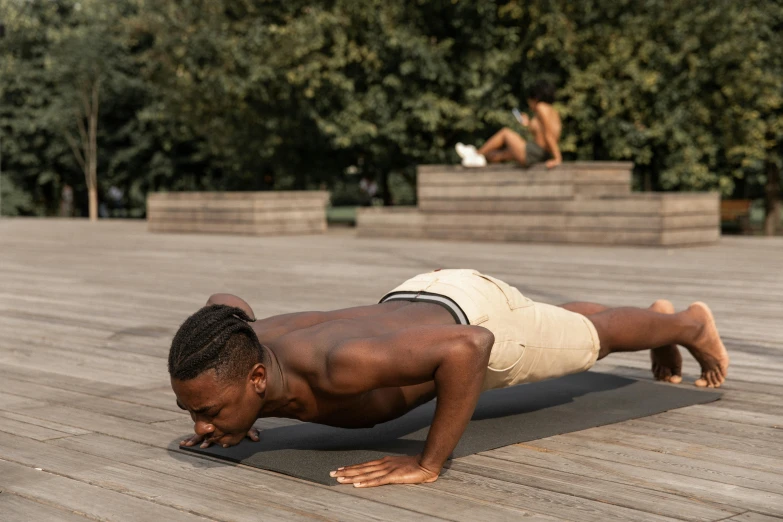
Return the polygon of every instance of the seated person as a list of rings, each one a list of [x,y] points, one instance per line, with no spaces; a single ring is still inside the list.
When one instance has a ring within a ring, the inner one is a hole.
[[[377,304],[338,310],[286,314],[256,321],[249,304],[233,295],[217,294],[182,324],[172,342],[167,364],[178,405],[192,414],[195,435],[181,443],[185,446],[235,445],[247,437],[259,440],[253,425],[257,418],[282,417],[346,428],[362,428],[389,421],[437,397],[434,417],[421,455],[397,456],[335,470],[331,475],[341,483],[364,487],[395,483],[434,482],[467,427],[482,391],[559,377],[588,370],[597,360],[618,352],[650,350],[653,374],[660,380],[675,383],[682,381],[682,360],[677,344],[684,346],[702,367],[696,386],[720,387],[726,377],[729,359],[708,306],[698,302],[677,314],[669,301],[658,300],[648,309],[627,307],[611,308],[594,303],[578,302],[556,306],[532,301],[509,284],[472,269],[437,270],[414,277],[386,294]]]
[[[462,159],[462,165],[468,167],[482,167],[489,163],[515,161],[525,167],[545,161],[546,167],[551,168],[561,163],[562,159],[558,144],[562,129],[562,122],[556,109],[552,106],[555,96],[555,88],[548,82],[541,80],[533,85],[527,99],[527,103],[534,115],[531,120],[526,114],[520,114],[520,124],[530,129],[533,140],[527,141],[507,126],[494,134],[478,151],[473,145],[456,144],[457,153]]]

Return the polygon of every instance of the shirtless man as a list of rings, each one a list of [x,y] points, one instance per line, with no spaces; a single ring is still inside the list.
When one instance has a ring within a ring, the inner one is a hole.
[[[468,167],[482,167],[489,163],[515,161],[524,167],[545,161],[546,168],[551,168],[563,162],[558,143],[562,129],[562,123],[558,112],[552,105],[555,98],[555,88],[548,82],[541,80],[533,85],[527,99],[528,106],[534,115],[531,120],[526,113],[518,115],[520,124],[530,129],[533,140],[527,141],[514,131],[506,127],[495,133],[478,151],[471,145],[456,144],[456,151],[462,159],[462,165]]]
[[[482,391],[563,376],[588,370],[597,360],[615,352],[651,350],[655,378],[671,382],[681,382],[681,360],[677,345],[686,347],[703,369],[696,386],[720,387],[726,377],[729,359],[708,306],[697,302],[678,314],[668,301],[656,301],[649,309],[605,307],[594,303],[569,303],[560,307],[534,302],[506,283],[473,270],[439,270],[415,276],[384,296],[378,304],[332,311],[287,314],[256,321],[251,306],[236,296],[218,293],[182,324],[172,342],[168,366],[178,406],[189,411],[194,421],[195,436],[180,443],[185,446],[219,444],[225,447],[239,443],[246,436],[258,441],[258,432],[251,427],[259,417],[283,417],[347,428],[365,428],[399,417],[417,406],[438,397],[433,420],[422,454],[415,456],[396,456],[336,470],[330,474],[339,482],[363,488],[393,483],[421,483],[435,481],[467,426]]]

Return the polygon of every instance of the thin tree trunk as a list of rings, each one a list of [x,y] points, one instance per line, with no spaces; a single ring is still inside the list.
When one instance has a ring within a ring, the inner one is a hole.
[[[384,206],[390,206],[394,204],[389,184],[389,174],[387,170],[383,169],[380,172],[380,188]]]
[[[780,213],[781,211],[779,199],[781,188],[780,170],[776,162],[769,159],[766,164],[766,175],[767,179],[765,187],[765,212],[764,231],[767,236],[774,236],[776,232],[776,227],[780,220]]]
[[[87,182],[89,199],[89,215],[90,221],[97,221],[98,216],[97,177],[97,130],[98,108],[98,96],[100,79],[96,79],[92,84],[91,103],[89,104],[88,123],[88,130],[89,142],[88,149],[89,153]]]
[[[89,187],[88,190],[89,215],[90,221],[97,221],[98,213],[98,204],[97,187]]]

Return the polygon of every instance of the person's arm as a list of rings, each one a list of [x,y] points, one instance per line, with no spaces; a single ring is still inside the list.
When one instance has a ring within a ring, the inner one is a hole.
[[[241,309],[253,320],[255,320],[255,316],[252,309],[248,303],[235,295],[223,293],[218,293],[210,296],[205,305],[205,306],[218,305],[225,305]]]
[[[547,168],[551,168],[562,163],[562,157],[557,140],[552,129],[552,122],[554,107],[544,105],[537,103],[535,110],[536,114],[541,126],[541,130],[547,147],[552,154],[553,158],[547,161],[545,164]]]
[[[455,448],[473,413],[480,394],[494,337],[492,333],[482,327],[452,325],[414,327],[387,335],[366,339],[352,339],[332,349],[329,354],[323,383],[324,391],[337,394],[357,394],[380,388],[411,385],[435,380],[437,402],[434,417],[422,454],[415,457],[387,457],[378,461],[338,469],[331,474],[342,483],[352,483],[359,488],[394,483],[422,483],[436,480],[443,465]]]

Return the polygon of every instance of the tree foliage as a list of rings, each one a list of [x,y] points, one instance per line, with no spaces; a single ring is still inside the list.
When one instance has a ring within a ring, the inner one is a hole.
[[[109,60],[113,85],[105,90],[98,128],[98,175],[101,191],[112,184],[124,189],[134,215],[143,215],[145,193],[150,190],[311,188],[323,185],[347,194],[358,173],[378,177],[387,203],[409,200],[393,187],[414,182],[415,164],[457,161],[451,147],[458,141],[480,142],[502,125],[514,125],[509,109],[525,107],[525,89],[541,76],[559,86],[558,106],[564,117],[563,150],[565,159],[633,160],[640,188],[667,190],[719,189],[726,195],[757,196],[780,164],[783,127],[783,3],[721,0],[673,3],[662,0],[505,0],[478,2],[455,0],[380,1],[226,0],[119,0],[102,10],[85,0],[0,0],[0,19],[6,24],[6,38],[0,41],[0,123],[6,185],[23,195],[5,213],[46,213],[54,210],[60,183],[72,183],[82,198],[86,189],[64,138],[51,122],[66,116],[68,104],[59,74],[96,61],[78,48],[78,35],[105,35],[99,54]],[[73,48],[70,62],[61,52]]]

